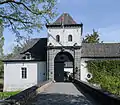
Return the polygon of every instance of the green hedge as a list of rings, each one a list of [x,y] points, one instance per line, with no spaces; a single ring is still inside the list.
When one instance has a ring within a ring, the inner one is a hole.
[[[120,95],[120,60],[95,60],[93,61],[88,61],[87,64],[88,71],[93,74],[93,78],[90,80],[89,81],[89,82],[97,84],[100,84],[101,88],[103,88],[103,89],[108,91],[114,94],[119,95]]]

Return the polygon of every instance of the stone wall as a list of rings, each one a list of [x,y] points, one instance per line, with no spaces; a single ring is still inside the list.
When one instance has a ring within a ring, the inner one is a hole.
[[[93,86],[87,83],[81,81],[75,80],[74,79],[74,83],[79,87],[79,89],[85,93],[86,93],[91,97],[94,99],[95,99],[95,101],[101,105],[120,105],[120,97],[118,97],[114,95],[109,93],[110,92],[104,91],[101,89]]]
[[[8,98],[4,101],[4,103],[8,102],[12,104],[9,105],[25,105],[28,101],[32,99],[40,92],[44,91],[44,89],[48,87],[52,82],[53,81],[46,81],[44,82],[39,84],[31,87],[15,95]]]
[[[47,73],[47,78],[51,80],[54,80],[54,60],[56,56],[60,51],[61,53],[61,49],[56,49],[52,48],[54,49],[48,49],[47,52],[47,69],[48,75]],[[80,79],[80,75],[81,63],[80,65],[81,59],[81,49],[72,49],[74,50],[68,49],[64,49],[64,52],[68,52],[69,53],[73,56],[74,60],[74,72],[77,72],[75,74],[75,78],[78,79]]]

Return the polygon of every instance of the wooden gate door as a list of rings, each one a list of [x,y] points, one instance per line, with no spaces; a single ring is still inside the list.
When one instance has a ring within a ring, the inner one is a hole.
[[[56,82],[63,82],[64,80],[64,62],[55,62],[54,67],[54,78]]]

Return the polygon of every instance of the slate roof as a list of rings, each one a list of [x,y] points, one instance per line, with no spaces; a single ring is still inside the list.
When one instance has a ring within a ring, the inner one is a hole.
[[[22,52],[20,53],[23,53],[34,46],[40,39],[41,38],[35,38],[28,40],[27,44],[22,48]]]
[[[46,61],[47,57],[46,58],[47,54],[47,47],[46,49],[47,43],[47,38],[34,38],[36,39],[32,39],[29,41],[28,42],[22,49],[22,52],[21,52],[13,57],[9,59],[5,60],[4,59],[4,63],[6,61],[29,61],[24,59],[25,55],[26,52],[30,52],[31,54],[32,59],[30,60],[33,61],[37,60],[40,61]]]
[[[82,22],[81,24],[77,24],[75,20],[67,13],[63,13],[54,23],[46,25],[48,28],[49,26],[53,27],[51,26],[55,27],[63,25],[66,26],[83,26]]]
[[[120,43],[82,43],[82,47],[80,48],[82,48],[81,55],[82,58],[110,58],[108,57],[116,58],[120,58]],[[5,60],[4,61],[4,62],[9,61],[27,61],[25,62],[29,61],[27,60],[22,59],[25,57],[25,53],[28,52],[30,52],[32,57],[31,62],[32,60],[35,61],[35,60],[42,61],[46,61],[47,59],[47,38],[34,38],[36,39],[31,39],[22,50],[22,53],[20,53],[13,57],[9,59]]]
[[[52,24],[55,25],[59,25],[63,24],[66,25],[73,24],[77,24],[73,19],[68,13],[64,13]]]
[[[82,46],[82,53],[81,51],[82,57],[87,57],[85,58],[90,57],[120,57],[120,43],[95,43],[97,44],[93,43],[83,43]]]

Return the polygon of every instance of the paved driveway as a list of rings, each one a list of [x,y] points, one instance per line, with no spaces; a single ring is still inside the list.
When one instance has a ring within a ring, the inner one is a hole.
[[[27,104],[30,105],[95,105],[97,104],[93,104],[93,102],[89,100],[79,91],[77,89],[72,83],[54,83],[48,87],[44,92],[40,93],[32,100]]]

